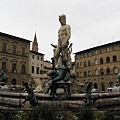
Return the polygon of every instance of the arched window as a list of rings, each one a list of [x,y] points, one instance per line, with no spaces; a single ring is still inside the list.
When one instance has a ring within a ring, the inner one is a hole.
[[[77,77],[79,77],[79,73],[77,71]]]
[[[82,77],[82,72],[80,72],[80,77]]]
[[[102,69],[100,69],[100,74],[103,75],[104,75],[104,70]]]
[[[117,67],[114,67],[113,69],[113,73],[118,73],[118,71]]]
[[[95,65],[99,64],[98,63],[98,60],[96,58],[95,60]]]
[[[80,64],[80,67],[82,67],[82,61]]]
[[[103,64],[103,58],[100,58],[100,64]]]
[[[91,64],[90,60],[89,62],[88,60],[88,66],[92,65]]]
[[[26,70],[25,65],[22,65],[21,68],[21,73],[25,74],[26,72]]]
[[[116,62],[117,60],[117,58],[114,54],[113,58],[113,62]]]
[[[84,73],[84,77],[87,76],[87,72],[85,70]]]
[[[98,86],[97,83],[94,83],[94,88],[96,88],[97,90]]]
[[[76,63],[76,68],[79,68],[79,63]]]
[[[110,58],[108,56],[106,59],[106,63],[109,63],[110,62]]]
[[[12,63],[12,72],[14,73],[18,72],[16,70],[16,63]]]
[[[88,52],[88,56],[91,56],[91,52]]]
[[[114,87],[114,83],[113,82],[109,82],[109,87]]]
[[[84,62],[84,67],[86,67],[86,62]]]
[[[98,75],[98,70],[96,69],[95,71],[95,75]]]
[[[110,68],[107,68],[107,74],[110,74]]]
[[[102,92],[103,91],[105,91],[105,87],[104,83],[101,83]]]
[[[91,72],[89,70],[88,72],[88,76],[91,76]]]

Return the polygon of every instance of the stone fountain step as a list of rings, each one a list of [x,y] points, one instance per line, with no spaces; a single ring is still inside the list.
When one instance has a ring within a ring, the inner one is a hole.
[[[82,100],[85,99],[85,93],[81,94],[72,94],[70,98],[66,100],[53,100],[50,95],[46,94],[36,93],[35,94],[37,98],[39,103],[45,105],[45,104],[48,105],[58,106],[60,105],[65,107],[66,108],[73,108],[78,109],[82,108],[85,104],[86,103]],[[120,93],[92,93],[92,96],[99,96],[99,98],[95,103],[95,107],[100,108],[102,108],[112,106],[120,106]],[[17,106],[19,107],[21,101],[23,101],[28,94],[26,93],[17,93],[5,91],[0,91],[0,104],[8,105],[13,106]],[[26,102],[27,105],[29,105],[29,102]]]

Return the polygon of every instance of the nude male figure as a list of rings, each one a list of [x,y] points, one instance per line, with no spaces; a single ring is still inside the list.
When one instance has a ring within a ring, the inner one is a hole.
[[[68,60],[68,50],[69,40],[71,36],[71,29],[70,25],[66,24],[66,16],[65,15],[61,15],[60,17],[59,15],[59,21],[61,25],[61,26],[58,31],[58,45],[55,45],[51,44],[55,49],[56,47],[54,55],[56,62],[57,65],[58,61],[58,60],[60,56],[60,51],[62,54],[62,59],[64,59]]]

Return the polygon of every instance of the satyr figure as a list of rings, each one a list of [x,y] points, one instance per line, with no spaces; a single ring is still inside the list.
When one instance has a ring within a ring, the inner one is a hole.
[[[69,57],[68,52],[69,40],[71,36],[71,29],[70,25],[66,24],[66,17],[63,13],[63,15],[59,16],[59,21],[61,25],[61,26],[58,31],[58,44],[56,45],[50,44],[55,48],[54,59],[55,57],[56,66],[60,66],[60,62],[58,61],[63,61],[60,59],[66,59],[68,63],[68,58],[69,60],[68,55]],[[60,54],[60,52],[62,54],[62,58]]]
[[[90,105],[92,100],[91,94],[92,84],[92,83],[89,79],[86,83],[86,105]]]
[[[7,82],[8,80],[7,76],[3,73],[3,69],[1,72],[0,70],[0,82]]]
[[[36,97],[33,91],[33,88],[27,84],[29,83],[27,82],[23,83],[24,87],[25,85],[25,90],[27,91],[28,95],[22,103],[22,104],[26,102],[27,101],[29,101],[31,106],[34,107],[38,104]]]
[[[120,83],[120,73],[118,73],[117,77],[117,81],[115,82]]]

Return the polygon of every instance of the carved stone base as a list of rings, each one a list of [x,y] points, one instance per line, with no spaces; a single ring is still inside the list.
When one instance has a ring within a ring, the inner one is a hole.
[[[68,99],[69,98],[71,94],[70,90],[70,86],[71,82],[70,81],[66,82],[64,82],[63,80],[55,83],[54,82],[51,89],[51,93],[50,94],[52,98],[61,100],[64,99]]]

